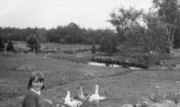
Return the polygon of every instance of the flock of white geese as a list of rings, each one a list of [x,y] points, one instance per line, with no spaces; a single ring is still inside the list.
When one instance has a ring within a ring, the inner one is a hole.
[[[99,107],[99,102],[103,100],[106,100],[107,98],[107,96],[103,96],[99,95],[99,85],[95,85],[95,92],[92,94],[88,95],[83,92],[83,87],[84,83],[83,81],[81,82],[77,85],[77,95],[75,97],[71,96],[71,92],[68,90],[66,95],[61,101],[62,105],[58,104],[54,105],[53,102],[47,99],[44,100],[51,104],[55,106],[49,106],[52,107],[86,107],[86,106],[82,104],[88,102],[90,103],[88,104],[95,104]],[[152,102],[151,100],[147,99],[145,99],[138,103],[134,105],[130,104],[124,104],[120,106],[123,107],[180,107],[180,102],[175,104],[175,102],[167,99],[165,97],[162,101],[158,102]],[[179,84],[179,81],[177,81],[175,82]],[[156,88],[159,88],[159,86],[156,86]],[[150,80],[153,81],[155,80]],[[178,94],[177,92],[176,94]]]
[[[104,96],[100,96],[99,93],[99,86],[97,85],[95,85],[95,90],[94,94],[90,95],[84,94],[83,89],[83,82],[81,82],[81,83],[77,85],[77,96],[75,97],[71,97],[70,91],[67,91],[67,94],[64,100],[64,104],[68,106],[69,107],[80,107],[83,103],[85,101],[89,101],[91,103],[96,103],[98,107],[99,100],[100,101],[107,99],[108,98]]]
[[[77,85],[77,96],[73,97],[71,96],[71,92],[69,91],[67,91],[67,93],[65,97],[64,99],[63,97],[62,103],[63,101],[63,106],[60,107],[81,107],[84,102],[87,101],[91,103],[89,104],[96,104],[97,106],[97,107],[99,106],[99,102],[103,100],[105,100],[108,98],[105,96],[100,96],[99,93],[99,85],[95,85],[95,92],[93,94],[89,95],[85,94],[83,91],[83,82],[81,82],[81,83]],[[49,100],[48,102],[52,104],[51,100],[50,102]],[[58,107],[61,105],[56,105],[56,107]],[[47,99],[46,100],[47,102]]]

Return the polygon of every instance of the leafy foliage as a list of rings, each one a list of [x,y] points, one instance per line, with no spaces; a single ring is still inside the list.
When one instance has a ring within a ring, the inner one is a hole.
[[[29,27],[24,29],[14,28],[6,27],[8,28],[1,28],[0,26],[0,33],[4,39],[15,41],[26,41],[26,40],[31,34],[35,34],[39,41],[42,42],[49,42],[67,44],[92,44],[92,39],[94,39],[96,44],[98,44],[100,43],[100,39],[105,35],[107,35],[108,32],[112,32],[112,30],[108,29],[90,29],[80,28],[79,25],[76,24],[72,22],[71,23],[65,26],[59,26],[56,28],[49,29],[41,28],[29,28]]]
[[[147,23],[148,29],[146,31],[146,35],[145,40],[144,38],[146,44],[147,44],[145,48],[147,49],[145,50],[158,52],[162,53],[166,53],[166,49],[169,47],[170,43],[168,40],[168,35],[166,33],[166,29],[164,23],[162,23],[158,17],[155,17],[155,14],[150,13],[144,16],[144,20],[146,20],[146,25]]]
[[[168,55],[167,55],[170,43],[168,40],[168,36],[166,32],[166,27],[165,25],[157,15],[158,14],[152,13],[150,12],[146,14],[141,11],[136,10],[132,9],[134,8],[126,9],[121,8],[120,10],[119,8],[119,13],[112,13],[110,22],[116,27],[118,35],[118,37],[119,35],[121,40],[119,41],[121,45],[121,53],[126,54],[126,56],[130,58],[134,63],[142,62],[140,63],[146,66],[149,66],[160,63],[160,61],[168,58]]]
[[[38,52],[38,51],[40,48],[40,42],[36,36],[32,34],[28,36],[30,37],[27,38],[27,46],[30,47],[31,51],[33,51]]]
[[[93,40],[92,49],[92,54],[95,54],[96,53],[96,49],[95,42]]]
[[[116,38],[116,36],[105,36],[101,39],[100,43],[100,47],[99,50],[103,52],[105,52],[111,55],[112,54],[117,52],[117,48],[118,42]]]
[[[4,46],[3,40],[1,34],[0,37],[0,50],[5,47]]]
[[[14,51],[14,47],[12,42],[13,41],[9,40],[7,46],[7,51]]]
[[[176,32],[180,17],[180,13],[179,9],[178,0],[153,0],[153,4],[154,4],[157,9],[158,7],[158,16],[164,24],[166,29],[166,34],[168,35],[168,39],[171,43],[170,47],[171,49],[173,45],[175,32]]]
[[[132,7],[128,8],[130,9],[125,9],[121,7],[121,8],[118,9],[118,12],[113,11],[110,15],[111,17],[112,18],[108,21],[114,26],[115,26],[116,29],[118,33],[119,39],[120,37],[120,42],[124,42],[126,39],[125,35],[124,34],[134,23],[135,25],[138,19],[139,19],[142,14],[142,10],[138,11],[136,10]]]

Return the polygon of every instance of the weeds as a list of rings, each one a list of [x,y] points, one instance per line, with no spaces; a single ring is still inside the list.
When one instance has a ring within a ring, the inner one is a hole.
[[[155,103],[160,102],[167,100],[168,100],[172,101],[176,104],[180,102],[180,93],[173,92],[169,92],[165,94],[162,93],[159,89],[160,88],[155,87],[157,88],[153,94],[152,96],[148,96],[149,100]]]

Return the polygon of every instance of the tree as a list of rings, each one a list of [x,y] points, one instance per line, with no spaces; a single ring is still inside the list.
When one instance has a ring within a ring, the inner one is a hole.
[[[67,34],[65,38],[66,42],[71,44],[74,43],[81,43],[81,36],[80,38],[81,34],[81,31],[78,25],[74,23],[72,23],[68,24],[68,26],[66,28],[66,30]]]
[[[0,36],[0,49],[1,51],[4,47],[4,43],[1,35]]]
[[[13,44],[11,40],[9,40],[7,44],[7,51],[13,51],[14,52],[15,51],[14,48]]]
[[[45,35],[46,35],[47,32],[45,28],[40,28],[42,29],[37,29],[36,33],[38,40],[40,40],[42,42],[47,42],[46,39]]]
[[[111,35],[107,36],[105,36],[101,38],[100,42],[100,46],[99,50],[103,52],[106,52],[108,54],[112,55],[112,54],[117,52],[117,47],[118,43],[116,37]]]
[[[174,44],[173,45],[174,40],[174,36],[177,29],[177,25],[179,20],[180,20],[180,12],[178,8],[179,8],[178,1],[176,0],[153,0],[153,5],[154,3],[155,8],[158,8],[158,15],[163,23],[164,23],[166,29],[166,33],[168,36],[168,41],[171,43],[169,48],[172,49]]]
[[[146,31],[146,35],[145,42],[147,45],[146,50],[151,51],[165,52],[166,49],[169,48],[170,44],[169,40],[168,42],[168,37],[169,37],[166,32],[166,27],[159,17],[154,13],[149,13],[145,15],[144,14],[144,19],[148,27],[148,29]]]
[[[95,40],[93,40],[92,49],[92,54],[95,54],[96,52]]]
[[[122,36],[123,34],[124,40],[123,38],[123,43],[121,43],[121,51],[118,52],[120,52],[127,56],[135,63],[139,63],[144,65],[147,67],[151,65],[159,63],[161,60],[167,58],[165,54],[167,53],[167,48],[169,45],[168,38],[164,24],[161,20],[156,13],[150,13],[146,14],[141,11],[135,10],[130,8],[129,10],[128,10],[121,8],[118,13],[112,13],[110,22],[115,26],[117,30],[118,36]],[[139,23],[141,22],[139,21],[143,22],[143,25]]]
[[[133,7],[128,8],[130,9],[125,9],[121,7],[121,8],[118,9],[118,12],[113,11],[113,12],[110,13],[111,19],[108,21],[114,26],[115,26],[116,29],[119,37],[120,37],[120,42],[124,42],[126,39],[125,35],[124,34],[126,31],[127,30],[134,24],[136,23],[141,16],[143,12],[144,11],[140,10],[139,11],[134,9]]]
[[[37,53],[39,51],[40,47],[40,42],[36,36],[37,35],[30,34],[32,35],[29,35],[28,39],[27,37],[27,47],[30,47],[31,51],[33,51]]]
[[[175,34],[174,37],[174,44],[173,48],[180,48],[180,35],[179,37],[180,33],[180,27],[178,27],[178,29]]]

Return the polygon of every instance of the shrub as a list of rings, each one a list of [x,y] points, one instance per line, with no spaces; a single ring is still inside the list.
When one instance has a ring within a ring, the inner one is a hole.
[[[120,48],[120,50],[119,55],[123,55],[124,57],[128,57],[133,63],[142,65],[148,68],[149,67],[157,65],[161,65],[161,62],[164,60],[166,60],[170,58],[169,54],[164,52],[158,51],[149,51],[151,52],[145,51],[146,50],[142,47],[131,47],[124,46]]]
[[[7,51],[14,51],[14,47],[12,42],[13,41],[9,40],[7,46]]]
[[[95,43],[93,43],[92,48],[92,54],[95,54],[96,52],[96,48]]]
[[[2,38],[0,34],[0,49],[1,51],[4,47],[3,39]]]
[[[103,37],[100,41],[100,46],[99,50],[103,52],[105,52],[109,54],[112,54],[117,52],[117,41],[115,37],[111,36],[107,36]]]
[[[163,94],[162,91],[159,90],[159,87],[158,89],[156,85],[156,90],[154,92],[152,96],[149,96],[149,100],[153,102],[161,102],[167,100],[173,101],[175,103],[179,103],[180,101],[180,94],[175,92],[167,92]]]
[[[36,35],[31,34],[27,39],[27,47],[30,47],[31,51],[35,51],[37,53],[39,51],[40,47],[40,42],[36,36]]]
[[[176,102],[174,103],[179,103],[180,99],[180,94],[175,92],[169,92],[171,93],[167,93],[169,94],[165,96],[165,100],[166,99]]]

